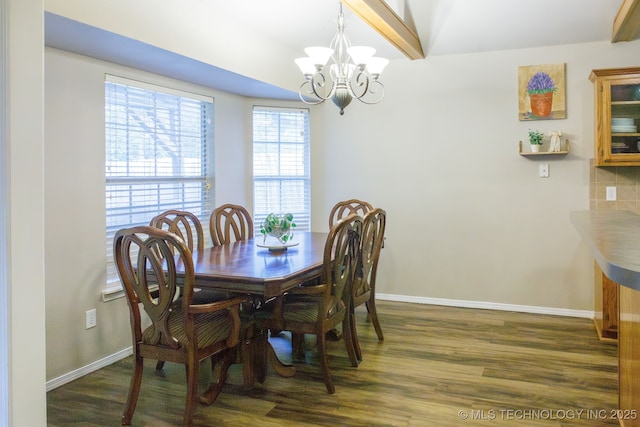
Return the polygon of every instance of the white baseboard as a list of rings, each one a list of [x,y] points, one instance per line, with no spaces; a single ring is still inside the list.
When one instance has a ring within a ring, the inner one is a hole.
[[[125,358],[133,354],[131,346],[118,352],[96,361],[90,364],[53,379],[46,382],[46,390],[47,392],[63,385],[90,373],[100,369]]]
[[[564,316],[594,319],[594,311],[563,309],[544,307],[519,305],[485,302],[445,299],[376,293],[377,299],[382,300],[401,302],[469,308],[498,310]],[[123,359],[132,354],[132,346],[97,361],[47,382],[46,386],[47,392],[90,373]]]
[[[499,303],[445,299],[388,294],[387,294],[376,293],[376,299],[401,302],[458,307],[465,308],[470,308],[485,309],[531,313],[575,317],[593,319],[595,315],[594,311],[584,310],[575,310],[545,307],[505,304]]]

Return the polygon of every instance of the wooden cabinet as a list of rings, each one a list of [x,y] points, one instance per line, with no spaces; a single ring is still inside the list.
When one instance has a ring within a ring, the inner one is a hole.
[[[594,85],[595,97],[595,151],[594,162],[595,166],[640,166],[640,92],[640,67],[634,68],[606,69],[592,70],[590,78]]]
[[[595,316],[594,320],[598,336],[602,339],[616,339],[618,334],[618,284],[610,279],[603,273],[598,264],[594,261],[594,310]]]
[[[640,395],[640,359],[640,291],[620,285],[620,335],[618,344],[619,398],[617,417],[621,427],[640,427],[640,415],[639,411]]]

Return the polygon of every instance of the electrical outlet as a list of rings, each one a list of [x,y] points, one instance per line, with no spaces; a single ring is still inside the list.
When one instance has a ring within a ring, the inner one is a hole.
[[[87,311],[86,312],[86,317],[85,321],[86,325],[85,324],[86,329],[94,328],[97,324],[96,311],[96,309],[91,309]]]
[[[614,186],[607,186],[606,189],[606,201],[616,201],[617,199],[617,194],[616,187]]]
[[[549,176],[549,164],[539,164],[539,177],[544,178],[550,177]]]

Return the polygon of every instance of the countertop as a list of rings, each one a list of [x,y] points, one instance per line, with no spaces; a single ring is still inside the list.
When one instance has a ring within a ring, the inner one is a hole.
[[[622,211],[607,210],[603,211],[578,211],[570,213],[570,219],[582,237],[591,247],[596,261],[606,276],[617,283],[636,290],[640,290],[640,215],[629,211]]]

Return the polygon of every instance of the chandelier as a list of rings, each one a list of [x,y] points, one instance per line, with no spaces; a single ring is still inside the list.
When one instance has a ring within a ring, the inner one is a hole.
[[[340,109],[340,115],[344,115],[344,110],[354,98],[366,104],[376,104],[384,98],[384,86],[378,79],[384,68],[388,63],[388,59],[372,56],[376,53],[374,48],[365,46],[351,46],[350,42],[346,35],[341,2],[337,22],[338,31],[332,40],[329,47],[308,47],[304,49],[308,57],[297,58],[295,61],[306,79],[300,86],[299,95],[301,100],[308,104],[319,104],[329,99]]]

